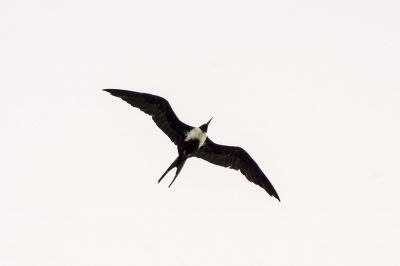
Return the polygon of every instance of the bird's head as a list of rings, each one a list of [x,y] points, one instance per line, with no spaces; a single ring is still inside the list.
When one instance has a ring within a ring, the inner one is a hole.
[[[211,118],[208,122],[200,126],[200,128],[203,132],[207,132],[209,123],[210,123],[213,118]]]

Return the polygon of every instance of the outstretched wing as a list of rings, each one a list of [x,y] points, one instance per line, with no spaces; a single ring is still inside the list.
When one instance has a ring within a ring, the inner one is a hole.
[[[159,128],[177,145],[181,144],[185,138],[185,133],[192,128],[179,120],[167,100],[163,98],[158,96],[145,93],[124,90],[114,89],[103,89],[108,92],[114,96],[118,97],[127,102],[134,107],[138,108],[142,111],[151,116],[154,121]]]
[[[234,168],[232,169],[238,170],[250,181],[260,186],[270,195],[276,198],[280,201],[280,199],[276,191],[266,176],[262,171],[257,164],[245,150],[239,147],[220,145],[213,142],[208,138],[205,143],[193,156],[203,159],[211,163],[225,167]]]

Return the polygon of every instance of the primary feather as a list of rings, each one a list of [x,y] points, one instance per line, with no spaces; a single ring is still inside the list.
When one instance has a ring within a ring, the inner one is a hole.
[[[132,106],[138,108],[142,111],[151,116],[154,121],[159,128],[168,136],[175,145],[179,145],[185,140],[186,136],[186,132],[191,130],[193,128],[187,125],[179,120],[167,100],[161,97],[155,95],[144,93],[115,89],[105,89],[104,91],[108,92],[114,96],[118,97],[127,102]]]
[[[251,157],[243,148],[232,146],[220,145],[213,142],[208,138],[205,143],[193,156],[203,159],[209,162],[217,165],[234,169],[239,171],[250,181],[258,185],[264,189],[268,194],[280,200],[280,199],[276,191],[266,176],[262,171],[257,164]]]

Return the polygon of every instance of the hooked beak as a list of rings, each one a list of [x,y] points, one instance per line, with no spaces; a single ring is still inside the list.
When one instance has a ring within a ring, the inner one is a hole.
[[[211,121],[213,118],[213,117],[207,122],[207,127]]]

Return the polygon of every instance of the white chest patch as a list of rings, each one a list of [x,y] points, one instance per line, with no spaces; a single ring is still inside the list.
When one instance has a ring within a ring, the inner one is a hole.
[[[187,132],[185,141],[192,140],[190,139],[195,139],[199,140],[199,147],[203,146],[205,141],[207,137],[207,133],[202,131],[200,128],[196,127],[197,128],[194,128],[188,132]]]

